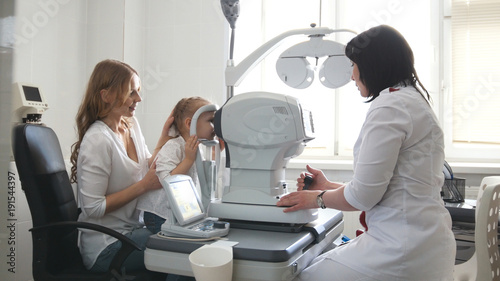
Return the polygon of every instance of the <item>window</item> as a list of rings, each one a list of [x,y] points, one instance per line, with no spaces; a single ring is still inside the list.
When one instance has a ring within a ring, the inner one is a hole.
[[[431,33],[431,1],[392,0],[378,1],[348,0],[322,1],[322,8],[331,10],[331,6],[335,6],[335,13],[322,18],[334,18],[325,24],[338,28],[347,28],[362,32],[374,26],[382,24],[390,25],[401,32],[412,48],[415,57],[416,67],[419,77],[433,98],[434,102],[434,108],[438,110],[438,93],[437,80],[432,73],[436,63]],[[349,85],[339,88],[335,94],[339,100],[336,104],[337,116],[336,125],[338,132],[336,143],[336,158],[352,158],[352,148],[356,140],[367,110],[370,104],[364,103],[365,99],[360,97],[359,93],[353,82]],[[329,5],[324,4],[331,1]],[[348,43],[346,39],[343,43]]]
[[[429,29],[429,3],[425,1],[408,1],[318,0],[274,0],[272,1],[240,1],[240,16],[236,24],[234,59],[236,64],[265,42],[284,32],[294,29],[308,28],[311,23],[334,29],[351,29],[359,32],[380,24],[392,25],[403,33],[412,46],[418,61],[423,63],[417,65],[417,69],[421,68],[420,77],[424,82],[429,78],[429,65],[425,63],[429,55],[429,39],[417,35],[424,29]],[[315,76],[315,82],[308,88],[301,90],[291,88],[282,83],[276,73],[275,66],[276,60],[283,51],[297,43],[309,40],[304,36],[296,36],[286,40],[249,74],[235,90],[235,94],[253,91],[264,91],[281,93],[297,97],[304,107],[312,111],[315,124],[316,139],[308,143],[306,150],[300,157],[334,159],[352,159],[352,149],[369,106],[360,95],[353,82],[335,90],[324,87]],[[351,33],[333,33],[324,39],[337,41],[345,44],[355,35]],[[309,63],[315,65],[314,60]]]
[[[236,24],[236,37],[234,55],[236,64],[265,42],[284,32],[292,29],[307,28],[312,23],[334,29],[346,28],[361,32],[373,26],[384,24],[393,26],[403,34],[413,50],[418,74],[424,85],[430,93],[433,101],[433,108],[441,122],[445,135],[447,160],[463,160],[480,162],[498,160],[500,154],[500,114],[495,114],[495,109],[500,107],[499,83],[500,73],[499,53],[494,50],[500,43],[498,36],[500,13],[498,0],[451,0],[429,1],[395,0],[375,1],[353,0],[262,0],[258,1],[240,1],[240,16]],[[305,36],[296,36],[285,41],[251,72],[235,90],[235,94],[252,91],[267,91],[296,96],[305,107],[313,112],[316,134],[316,139],[308,144],[306,151],[300,156],[305,158],[352,159],[352,149],[369,106],[360,95],[353,82],[336,90],[325,88],[317,80],[308,88],[301,90],[292,89],[281,82],[275,71],[275,63],[280,54],[292,45],[308,40]],[[354,35],[347,33],[334,33],[325,38],[346,44]]]
[[[460,0],[446,0],[444,14],[444,29],[445,47],[444,51],[445,71],[444,81],[445,89],[445,97],[449,104],[443,115],[449,146],[446,153],[460,159],[473,159],[485,161],[497,161],[500,156],[500,115],[497,111],[500,107],[500,67],[500,54],[498,50],[500,39],[497,35],[500,28],[500,2],[496,0],[476,0],[472,1]]]
[[[334,126],[336,110],[337,97],[334,90],[323,87],[317,78],[317,71],[313,84],[306,89],[300,90],[289,87],[282,82],[276,73],[275,64],[280,54],[291,46],[309,39],[305,36],[296,35],[286,39],[255,68],[235,90],[235,94],[253,91],[262,91],[279,93],[293,96],[299,99],[303,107],[312,111],[315,125],[316,139],[308,143],[305,154],[309,157],[319,157],[323,155],[334,156],[335,152],[334,141],[338,133]],[[272,1],[240,1],[241,10],[239,19],[236,23],[236,29],[234,57],[236,64],[265,42],[284,32],[294,29],[300,29],[309,28],[312,23],[320,24],[320,1],[298,0],[274,0]],[[315,61],[310,61],[310,65],[316,65]]]

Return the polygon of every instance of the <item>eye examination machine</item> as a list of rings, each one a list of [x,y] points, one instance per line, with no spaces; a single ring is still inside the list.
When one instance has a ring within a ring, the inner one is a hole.
[[[234,87],[238,85],[249,71],[282,42],[285,38],[296,35],[307,35],[310,40],[295,45],[283,52],[276,63],[277,74],[284,83],[293,88],[304,89],[311,85],[314,79],[314,71],[305,58],[326,58],[319,69],[319,80],[325,87],[338,88],[350,82],[352,68],[350,62],[344,54],[344,44],[322,39],[327,35],[334,32],[355,32],[343,29],[335,30],[312,26],[312,28],[288,31],[272,39],[253,52],[235,67],[231,56],[226,71],[226,83],[228,87],[228,100],[215,114],[214,126],[217,134],[226,144],[226,165],[230,174],[229,184],[225,187],[221,201],[212,201],[209,208],[209,215],[234,220],[299,224],[307,223],[317,219],[317,210],[303,210],[284,214],[282,209],[275,206],[280,197],[288,192],[285,176],[285,168],[290,159],[302,153],[308,141],[314,139],[314,130],[313,113],[302,107],[298,99],[288,95],[265,92],[253,92],[233,95]]]
[[[297,212],[285,213],[275,205],[280,197],[289,192],[285,180],[285,170],[288,160],[301,154],[307,142],[314,139],[314,126],[311,112],[302,108],[298,100],[290,96],[263,92],[254,92],[237,95],[228,100],[215,114],[214,126],[218,137],[224,140],[226,147],[226,166],[230,171],[229,185],[225,186],[221,201],[211,202],[208,213],[212,216],[247,221],[259,221],[283,223],[307,223],[317,218],[317,210],[305,210]]]
[[[201,107],[195,114],[192,123],[203,111],[215,111],[214,124],[215,133],[224,144],[225,168],[228,175],[220,196],[214,196],[216,183],[214,163],[219,161],[205,161],[199,151],[196,162],[201,188],[201,200],[208,216],[230,223],[229,232],[223,237],[204,241],[174,237],[151,236],[145,249],[145,265],[150,270],[189,276],[193,276],[188,257],[190,253],[206,244],[223,243],[231,245],[233,252],[233,280],[290,280],[304,269],[317,255],[336,246],[343,230],[343,212],[331,209],[311,209],[285,213],[276,204],[281,197],[290,191],[285,180],[285,171],[289,160],[301,154],[309,141],[314,139],[314,113],[303,107],[298,99],[289,95],[259,91],[234,94],[234,87],[239,85],[249,71],[258,64],[286,38],[298,35],[307,36],[309,40],[295,45],[281,54],[276,65],[277,76],[288,86],[299,89],[306,89],[314,81],[315,69],[309,65],[307,58],[326,58],[318,69],[319,80],[325,87],[338,88],[350,82],[352,67],[344,53],[344,44],[323,39],[330,34],[337,32],[355,32],[344,29],[335,30],[324,27],[316,27],[287,31],[264,43],[236,66],[232,58],[232,49],[235,23],[239,12],[239,2],[232,0],[221,0],[222,10],[232,29],[230,55],[225,74],[227,89],[227,101],[219,108],[212,106]],[[217,141],[200,141],[205,148],[219,147]]]

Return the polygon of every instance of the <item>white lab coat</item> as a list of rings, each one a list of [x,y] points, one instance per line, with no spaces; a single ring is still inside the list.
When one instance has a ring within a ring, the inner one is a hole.
[[[367,232],[354,239],[348,244],[333,250],[318,259],[330,259],[378,280],[451,280],[455,258],[456,246],[451,227],[451,219],[440,196],[440,192],[443,182],[444,144],[442,131],[431,108],[424,99],[413,87],[409,86],[393,91],[386,88],[372,103],[354,148],[354,177],[346,186],[344,192],[347,201],[357,209],[366,211]],[[335,272],[307,272],[314,276],[309,280],[335,280]]]

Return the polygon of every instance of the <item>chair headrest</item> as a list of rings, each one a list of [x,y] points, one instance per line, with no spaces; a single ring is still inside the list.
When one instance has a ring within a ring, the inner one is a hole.
[[[47,174],[56,173],[66,169],[59,141],[55,133],[51,128],[39,125],[29,124],[24,124],[16,128],[15,142],[23,142],[21,143],[15,143],[14,146],[20,145],[24,147],[29,154],[28,158],[37,159],[31,163],[25,163],[28,165],[33,165],[33,174]],[[29,161],[29,159],[25,159],[25,161]]]

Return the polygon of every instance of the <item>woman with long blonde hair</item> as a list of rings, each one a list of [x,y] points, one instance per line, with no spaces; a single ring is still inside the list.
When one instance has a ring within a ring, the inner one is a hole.
[[[137,119],[134,117],[137,104],[143,99],[140,94],[141,82],[137,72],[128,64],[115,60],[103,60],[96,65],[90,77],[85,95],[79,109],[76,119],[79,140],[72,146],[71,165],[71,181],[77,183],[79,205],[82,211],[78,221],[100,224],[113,229],[129,237],[143,247],[151,234],[139,220],[139,212],[136,208],[137,197],[149,191],[158,189],[162,187],[155,173],[156,169],[153,159],[159,150],[168,139],[168,130],[174,119],[170,116],[165,123],[155,151],[151,154],[147,147]],[[92,271],[105,271],[118,250],[121,243],[112,237],[95,231],[81,230],[80,241],[80,250],[85,266]],[[127,271],[145,269],[143,251],[134,251],[123,264]]]

